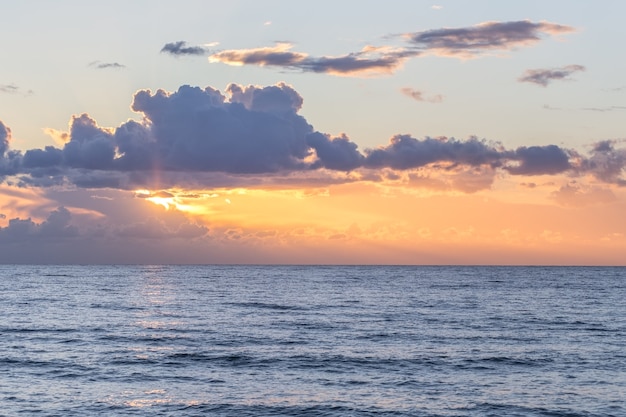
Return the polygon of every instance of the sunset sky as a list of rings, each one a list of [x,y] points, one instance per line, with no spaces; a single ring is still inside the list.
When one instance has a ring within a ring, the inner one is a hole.
[[[0,30],[0,263],[267,263],[360,264],[626,264],[626,60],[624,56],[626,1],[609,1],[360,1],[112,1],[102,2],[26,0],[3,3]]]

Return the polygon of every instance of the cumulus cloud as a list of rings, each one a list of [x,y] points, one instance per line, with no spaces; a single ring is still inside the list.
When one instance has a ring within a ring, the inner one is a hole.
[[[51,212],[47,219],[41,223],[36,223],[30,219],[22,219],[16,218],[9,220],[8,226],[4,227],[0,227],[0,242],[19,242],[34,238],[41,239],[52,238],[56,239],[74,237],[78,235],[78,229],[74,226],[70,224],[71,216],[70,212],[64,207],[61,207]]]
[[[473,58],[492,51],[506,51],[535,44],[540,41],[543,37],[569,33],[574,31],[574,27],[547,22],[532,22],[528,20],[501,22],[484,22],[471,27],[453,28],[444,28],[404,34],[405,38],[416,47],[435,55],[468,58]]]
[[[428,96],[423,91],[417,90],[409,87],[405,87],[400,90],[402,94],[415,100],[420,102],[441,103],[443,100],[443,96],[440,94]]]
[[[204,47],[198,46],[188,46],[186,41],[178,41],[165,44],[160,51],[161,53],[165,53],[176,56],[193,55],[204,55],[207,51]]]
[[[345,134],[334,136],[317,131],[299,112],[303,103],[302,97],[291,86],[281,83],[265,87],[230,84],[223,93],[211,87],[205,88],[182,86],[176,92],[141,90],[134,95],[132,109],[142,115],[141,121],[130,120],[115,128],[102,127],[88,114],[73,116],[63,146],[16,151],[10,149],[10,130],[0,122],[0,178],[24,186],[50,187],[68,183],[81,188],[152,189],[254,185],[299,181],[319,185],[363,179],[383,180],[385,170],[410,171],[427,167],[440,172],[463,171],[463,185],[458,188],[470,190],[489,181],[473,182],[467,179],[473,175],[483,177],[498,170],[514,175],[524,176],[590,173],[602,182],[625,185],[626,149],[616,148],[616,140],[597,143],[588,156],[556,145],[532,146],[507,149],[500,143],[472,137],[464,140],[442,137],[415,138],[409,135],[396,135],[385,145],[363,151]]]
[[[253,65],[281,67],[308,72],[323,73],[338,75],[364,75],[384,73],[391,73],[402,65],[406,59],[419,53],[399,48],[374,47],[370,46],[364,48],[360,51],[340,56],[334,56],[312,57],[305,53],[291,51],[292,45],[288,43],[277,43],[275,46],[249,49],[229,50],[220,51],[209,56],[209,62],[214,63],[218,62],[230,65]]]
[[[553,81],[558,80],[568,80],[571,75],[576,72],[585,71],[585,67],[581,65],[569,65],[564,67],[549,69],[530,69],[524,72],[524,74],[517,80],[521,82],[530,82],[541,86],[546,87]]]

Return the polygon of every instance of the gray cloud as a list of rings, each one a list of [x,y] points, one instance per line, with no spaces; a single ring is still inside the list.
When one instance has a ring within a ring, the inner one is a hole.
[[[126,66],[117,62],[109,62],[93,61],[87,66],[92,67],[98,69],[121,69],[126,68]]]
[[[10,139],[11,141],[11,129],[4,125],[4,124],[1,120],[0,122],[0,156],[4,156],[9,147]]]
[[[0,85],[0,92],[10,94],[14,94],[19,92],[20,90],[21,89],[17,86],[13,84],[4,84]]]
[[[558,174],[572,169],[570,162],[570,156],[578,156],[571,151],[565,150],[555,145],[548,145],[546,146],[540,146],[520,147],[508,155],[511,160],[517,162],[517,165],[503,167],[510,173],[514,175],[533,175]]]
[[[287,42],[278,43],[274,46],[248,49],[231,49],[214,53],[209,56],[209,62],[233,65],[252,65],[278,67],[309,72],[359,76],[364,75],[377,75],[391,73],[402,66],[406,60],[427,53],[444,56],[452,56],[462,58],[472,58],[490,51],[509,50],[534,44],[546,36],[568,33],[574,31],[573,27],[547,22],[536,23],[525,20],[510,22],[486,22],[471,27],[459,28],[445,28],[404,34],[403,38],[408,43],[402,47],[381,46],[383,47],[367,46],[360,51],[337,56],[328,56],[314,57],[302,52],[291,51],[292,45]],[[184,41],[168,44],[162,50],[176,55],[185,53],[202,54],[205,50],[184,47]],[[180,52],[189,49],[189,52]]]
[[[499,146],[482,141],[476,138],[471,138],[466,141],[444,138],[426,138],[421,140],[405,135],[398,135],[391,138],[389,145],[366,151],[364,166],[370,168],[380,168],[387,167],[402,170],[421,167],[435,163],[441,163],[460,164],[472,166],[488,165],[497,166],[502,165],[503,153]]]
[[[530,82],[545,87],[553,81],[558,80],[566,80],[575,72],[585,71],[585,67],[581,65],[569,65],[564,67],[549,69],[530,69],[524,72],[524,74],[517,80],[521,82]]]
[[[465,140],[450,138],[414,138],[408,135],[395,135],[386,145],[360,151],[357,144],[344,134],[336,137],[316,131],[299,112],[304,100],[292,87],[282,84],[264,87],[230,84],[223,93],[215,89],[183,86],[175,92],[140,90],[134,96],[131,108],[142,115],[142,121],[128,121],[114,129],[101,127],[87,113],[72,117],[67,141],[62,149],[51,146],[23,151],[10,150],[10,130],[0,122],[0,178],[26,186],[50,187],[66,183],[85,188],[110,188],[114,189],[230,186],[313,181],[317,183],[354,181],[358,176],[347,175],[352,171],[360,170],[363,177],[383,177],[370,174],[380,170],[414,170],[426,167],[446,172],[463,168],[464,190],[488,182],[470,182],[471,176],[502,170],[512,175],[553,175],[563,173],[577,174],[590,173],[603,182],[625,185],[626,150],[615,148],[616,142],[607,141],[596,144],[588,157],[555,145],[521,147],[507,150],[502,144],[471,137]]]
[[[622,148],[616,150],[615,145],[619,142],[614,140],[605,140],[594,144],[589,158],[583,160],[581,168],[582,171],[592,173],[595,177],[604,182],[609,183],[616,184],[620,186],[626,186],[626,179],[623,178],[623,174],[626,169],[626,149]]]
[[[190,55],[204,55],[207,51],[204,47],[198,46],[187,46],[187,43],[184,41],[178,41],[176,42],[168,43],[164,45],[160,51],[162,53],[167,53],[171,55],[177,56]]]
[[[527,20],[507,22],[485,22],[471,27],[453,28],[444,28],[404,34],[406,38],[416,47],[434,54],[444,56],[453,56],[471,58],[487,52],[501,50],[509,50],[534,44],[538,42],[547,35],[555,35],[569,33],[574,31],[573,27],[547,22],[536,23]]]
[[[288,43],[279,43],[272,47],[220,51],[209,56],[209,62],[218,62],[231,65],[252,65],[281,67],[309,72],[334,74],[339,75],[354,75],[384,73],[390,73],[401,66],[409,57],[418,55],[418,52],[401,49],[367,47],[360,51],[336,57],[310,57],[308,54],[290,51],[292,45]]]

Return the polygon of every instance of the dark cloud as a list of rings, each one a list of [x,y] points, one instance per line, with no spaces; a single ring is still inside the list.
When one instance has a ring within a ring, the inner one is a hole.
[[[421,167],[435,163],[461,164],[471,166],[489,165],[496,166],[501,165],[503,154],[498,145],[490,144],[485,141],[474,138],[464,141],[460,141],[453,138],[426,138],[422,140],[413,138],[408,135],[398,135],[391,138],[389,145],[366,151],[364,166],[370,168],[381,168],[386,167],[403,170]]]
[[[405,60],[412,56],[416,56],[418,52],[401,49],[367,47],[358,52],[335,57],[310,57],[308,54],[290,51],[292,45],[288,43],[279,43],[272,47],[221,51],[210,55],[209,61],[223,63],[231,65],[248,65],[271,66],[287,68],[308,72],[327,73],[337,75],[357,75],[383,73],[390,73],[401,66]]]
[[[203,55],[208,51],[204,48],[199,46],[187,46],[187,43],[184,41],[178,41],[176,42],[168,43],[164,45],[160,51],[162,53],[167,53],[175,56],[192,55]]]
[[[402,94],[415,100],[420,102],[441,103],[443,100],[443,96],[439,94],[432,96],[426,96],[424,92],[419,90],[414,89],[409,87],[405,87],[400,90]]]
[[[565,150],[555,145],[548,145],[546,146],[540,146],[520,147],[507,155],[509,159],[517,163],[516,165],[504,167],[508,172],[514,175],[551,175],[561,173],[572,169],[570,162],[571,151]]]
[[[501,22],[485,22],[471,27],[455,28],[444,28],[405,34],[406,38],[416,47],[437,55],[448,56],[454,56],[471,58],[487,52],[501,50],[510,50],[520,47],[527,46],[537,43],[546,35],[555,35],[573,32],[573,27],[547,22],[534,23],[528,20],[523,21]]]
[[[554,80],[564,80],[569,79],[570,75],[576,72],[585,71],[585,67],[581,65],[569,65],[564,67],[549,69],[530,69],[524,72],[524,74],[517,80],[521,82],[530,82],[545,87]]]
[[[330,136],[322,134],[318,132],[314,132],[307,136],[307,144],[316,151],[318,161],[311,167],[314,168],[322,167],[333,170],[348,171],[361,167],[365,158],[358,152],[356,143],[352,142],[344,135],[340,137],[332,138]]]
[[[0,122],[0,178],[24,186],[50,187],[63,184],[71,184],[80,188],[148,189],[219,187],[299,183],[330,184],[362,179],[385,180],[381,174],[384,170],[409,171],[427,167],[442,173],[463,172],[447,182],[460,189],[472,190],[491,181],[488,177],[498,170],[523,176],[590,173],[603,182],[625,185],[626,150],[616,148],[616,142],[607,141],[596,144],[588,157],[555,145],[521,147],[509,150],[499,143],[471,137],[465,140],[450,138],[414,138],[408,135],[393,136],[387,145],[362,151],[347,135],[333,136],[315,130],[299,113],[304,99],[291,87],[283,83],[265,87],[230,84],[223,93],[215,89],[183,86],[175,92],[140,90],[134,96],[131,108],[142,115],[141,121],[130,120],[115,128],[100,127],[88,114],[72,116],[65,146],[15,151],[10,149],[10,130]]]
[[[94,61],[90,63],[89,62],[89,66],[97,69],[121,69],[126,68],[126,66],[122,64],[115,62],[106,62]]]
[[[626,149],[622,148],[616,150],[615,145],[619,142],[614,140],[606,140],[595,143],[591,151],[591,156],[582,162],[581,170],[592,174],[601,181],[608,183],[616,184],[620,186],[626,186],[626,179],[623,178],[623,175],[626,170]]]

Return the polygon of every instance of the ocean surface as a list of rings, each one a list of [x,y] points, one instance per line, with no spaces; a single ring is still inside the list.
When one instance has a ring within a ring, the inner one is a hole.
[[[626,268],[566,267],[244,266],[0,266],[0,416],[11,416],[549,416],[626,416]]]

